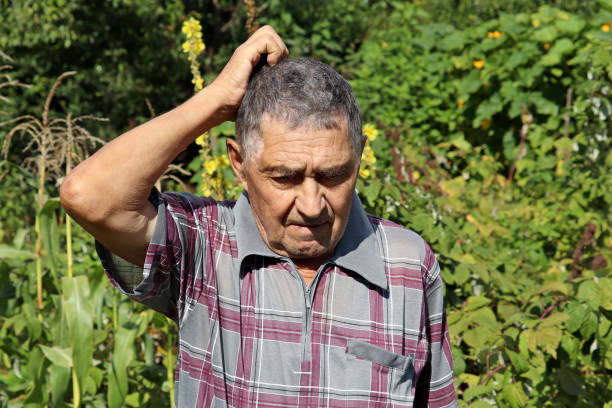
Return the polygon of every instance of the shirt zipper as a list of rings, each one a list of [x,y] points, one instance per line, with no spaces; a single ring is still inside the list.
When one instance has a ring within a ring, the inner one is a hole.
[[[312,311],[312,295],[317,284],[321,272],[326,265],[327,264],[322,264],[317,271],[310,284],[311,285],[306,285],[305,281],[297,269],[294,263],[288,258],[285,260],[290,264],[292,269],[301,281],[304,295],[305,309],[305,314],[303,331],[304,335],[302,354],[302,362],[310,362],[312,358],[311,341]]]

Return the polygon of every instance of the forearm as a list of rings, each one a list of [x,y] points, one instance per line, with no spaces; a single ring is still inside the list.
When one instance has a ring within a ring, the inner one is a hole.
[[[150,225],[146,225],[156,214],[147,199],[152,187],[173,159],[190,143],[199,135],[225,119],[222,103],[214,88],[208,87],[178,107],[127,132],[110,142],[92,156],[78,166],[68,175],[61,188],[62,204],[73,217],[99,240],[108,245],[110,239],[115,239],[115,232],[139,235],[130,237],[144,243],[150,238]]]

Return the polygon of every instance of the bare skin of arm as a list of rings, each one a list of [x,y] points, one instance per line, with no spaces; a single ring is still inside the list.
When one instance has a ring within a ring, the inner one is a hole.
[[[123,134],[109,143],[74,169],[63,182],[60,191],[61,202],[66,211],[104,246],[117,255],[137,265],[143,266],[147,249],[156,221],[157,211],[148,200],[151,189],[171,161],[198,136],[213,127],[227,120],[234,120],[236,111],[244,95],[252,69],[259,61],[262,54],[268,54],[267,63],[274,66],[280,59],[288,56],[288,50],[280,37],[271,27],[267,26],[260,29],[235,51],[232,57],[215,81],[178,107]]]

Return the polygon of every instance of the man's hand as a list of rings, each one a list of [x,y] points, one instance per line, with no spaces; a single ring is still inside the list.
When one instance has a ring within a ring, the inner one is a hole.
[[[215,90],[225,103],[225,105],[220,113],[220,118],[222,121],[235,119],[235,115],[238,108],[246,91],[249,79],[253,69],[259,62],[263,54],[267,54],[267,63],[271,66],[276,65],[281,59],[289,56],[289,52],[283,41],[271,26],[264,26],[256,31],[248,40],[236,49],[231,58],[217,78],[208,87]]]
[[[216,80],[180,106],[137,127],[116,138],[74,169],[62,183],[60,194],[62,205],[71,216],[109,250],[133,263],[142,265],[156,223],[157,211],[148,200],[151,188],[172,160],[199,135],[224,121],[233,119],[245,93],[252,70],[260,60],[263,54],[267,54],[267,62],[273,66],[282,58],[288,56],[288,50],[276,32],[270,26],[261,28],[239,47]]]

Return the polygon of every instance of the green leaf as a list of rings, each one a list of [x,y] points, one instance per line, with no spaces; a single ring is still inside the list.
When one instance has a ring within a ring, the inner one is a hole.
[[[51,347],[40,345],[41,348],[45,356],[53,363],[58,366],[67,368],[72,367],[72,348]]]
[[[506,350],[507,353],[512,363],[512,367],[515,372],[519,374],[523,373],[529,370],[530,366],[527,358],[521,354],[515,352],[511,350]]]
[[[471,94],[479,90],[482,84],[480,77],[478,72],[474,71],[460,81],[457,87],[457,91],[460,96],[465,99]]]
[[[467,300],[466,305],[464,308],[465,311],[474,310],[489,304],[491,300],[483,296],[470,296]]]
[[[565,313],[558,312],[550,315],[541,321],[540,325],[539,326],[540,328],[555,327],[559,327],[563,322],[567,321],[570,317],[571,316]]]
[[[59,233],[56,219],[56,209],[60,207],[60,203],[58,198],[51,198],[45,203],[39,212],[42,243],[50,262],[48,263],[50,268],[55,272],[59,266],[59,260],[56,258],[60,251],[59,247]]]
[[[562,336],[562,332],[560,329],[553,327],[539,329],[529,330],[529,341],[528,346],[530,351],[534,353],[536,352],[538,348],[541,348],[556,359],[556,351]]]
[[[48,394],[45,392],[46,388],[46,384],[44,376],[45,369],[44,360],[44,356],[39,348],[35,348],[28,354],[28,369],[32,386],[24,402],[24,407],[38,407],[46,405]]]
[[[128,390],[127,368],[134,356],[134,340],[137,332],[136,328],[131,327],[127,328],[122,326],[117,331],[115,335],[115,342],[113,358],[108,367],[109,371],[109,383],[107,396],[109,407],[114,408],[123,406]]]
[[[586,24],[584,20],[575,16],[568,15],[567,19],[559,19],[555,21],[555,25],[560,31],[571,35],[575,35],[582,31]]]
[[[568,286],[566,283],[558,281],[554,281],[543,286],[539,289],[537,293],[549,293],[553,294],[558,293],[565,295],[569,294],[568,293]]]
[[[523,390],[521,384],[505,384],[502,390],[502,395],[505,401],[513,408],[520,408],[525,406],[528,401],[528,399]]]
[[[570,40],[566,38],[563,38],[555,42],[548,52],[541,60],[540,63],[545,66],[550,66],[558,64],[561,60],[562,56],[570,52],[575,49],[575,44]]]
[[[578,330],[582,325],[588,311],[586,305],[581,304],[577,302],[571,302],[567,309],[567,313],[571,316],[565,323],[566,326],[570,332],[574,332]]]
[[[586,280],[580,284],[577,295],[578,298],[587,304],[593,309],[596,310],[600,307],[601,303],[602,293],[600,286],[592,280]]]
[[[468,267],[464,264],[459,264],[455,270],[453,274],[454,281],[457,285],[461,285],[465,283],[469,278],[471,273]]]
[[[475,398],[484,394],[490,393],[492,391],[493,387],[492,385],[476,385],[478,386],[470,387],[464,391],[463,396],[464,401],[469,401]]]
[[[488,403],[484,401],[476,401],[471,403],[470,402],[469,408],[490,408],[493,406]]]
[[[488,340],[487,336],[483,335],[483,330],[480,328],[476,329],[472,329],[466,330],[463,334],[463,341],[471,348],[477,350],[484,348],[488,344]]]
[[[603,8],[607,10],[612,12],[612,0],[596,0]]]
[[[35,259],[36,255],[34,252],[23,250],[16,249],[6,245],[0,245],[0,259],[24,259],[22,258]]]
[[[480,326],[484,326],[490,329],[495,331],[499,330],[499,325],[496,318],[495,314],[490,307],[483,307],[474,311],[471,315],[473,321]]]
[[[466,364],[463,353],[462,353],[461,349],[460,349],[456,347],[452,347],[452,352],[453,368],[454,375],[456,376],[465,372],[466,366]]]
[[[559,372],[559,379],[561,387],[565,393],[573,396],[584,395],[586,392],[583,378],[581,374],[577,369],[573,368],[566,367],[562,367]]]
[[[534,31],[532,38],[533,40],[544,43],[551,43],[557,38],[557,33],[555,27],[547,26]]]
[[[378,201],[380,191],[382,186],[379,180],[375,179],[371,179],[366,183],[363,189],[363,194],[366,198],[369,204],[372,206],[376,205],[377,199]]]
[[[580,328],[580,333],[584,339],[588,339],[590,336],[596,332],[597,328],[598,321],[597,316],[593,311],[589,310],[586,314],[583,322]]]
[[[498,112],[502,111],[504,104],[499,94],[495,93],[488,99],[482,102],[477,108],[476,117],[473,122],[473,126],[476,127],[480,126],[482,120],[491,118]]]
[[[70,381],[71,373],[71,369],[69,368],[59,366],[52,364],[49,369],[49,385],[51,389],[51,400],[54,407],[62,406],[67,389]]]
[[[86,275],[74,277],[64,277],[62,280],[62,301],[68,327],[71,349],[72,347],[72,359],[77,378],[79,382],[79,388],[82,395],[93,355],[93,315],[91,305],[89,298],[90,293],[88,279]]]

